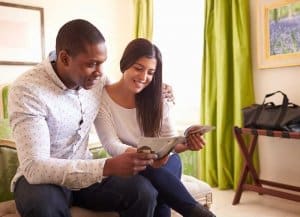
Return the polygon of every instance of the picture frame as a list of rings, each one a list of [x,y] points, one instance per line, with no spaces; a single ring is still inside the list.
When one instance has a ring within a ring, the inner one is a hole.
[[[267,68],[287,67],[300,65],[300,0],[257,0],[257,26],[256,30],[257,34],[257,46],[258,68],[262,69]]]
[[[0,41],[0,65],[34,65],[42,61],[45,57],[44,23],[44,12],[43,8],[31,6],[9,3],[4,2],[0,2],[0,24],[1,28]]]

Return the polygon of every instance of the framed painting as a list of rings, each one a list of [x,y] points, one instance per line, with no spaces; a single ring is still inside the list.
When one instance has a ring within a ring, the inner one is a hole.
[[[257,0],[257,38],[258,64],[259,68],[271,68],[293,66],[300,65],[300,0]]]
[[[44,34],[44,15],[43,8],[23,5],[8,3],[4,2],[0,2],[0,24],[1,28],[0,41],[0,65],[34,65],[38,63],[43,60],[45,55]]]

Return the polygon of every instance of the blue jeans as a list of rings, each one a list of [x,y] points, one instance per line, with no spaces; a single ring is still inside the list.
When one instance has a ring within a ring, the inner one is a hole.
[[[119,213],[121,217],[153,217],[156,205],[157,191],[147,179],[139,175],[126,178],[112,176],[105,179],[100,183],[94,184],[86,188],[76,191],[72,191],[64,187],[50,184],[29,184],[25,178],[21,177],[17,182],[14,194],[17,208],[22,217],[71,217],[69,209],[70,206],[74,205],[97,211],[114,211]]]
[[[167,164],[160,168],[153,168],[149,166],[145,171],[139,173],[148,179],[156,189],[158,193],[157,205],[154,217],[168,217],[171,215],[170,211],[170,207],[172,208],[184,216],[189,216],[192,209],[198,204],[195,200],[190,194],[180,180],[182,172],[182,166],[180,158],[178,154],[174,154],[169,157]]]

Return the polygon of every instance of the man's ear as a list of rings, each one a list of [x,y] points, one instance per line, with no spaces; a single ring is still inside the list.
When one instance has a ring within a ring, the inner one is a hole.
[[[70,57],[66,51],[65,50],[61,50],[59,53],[58,58],[57,56],[57,60],[59,60],[64,66],[68,66],[69,64]]]

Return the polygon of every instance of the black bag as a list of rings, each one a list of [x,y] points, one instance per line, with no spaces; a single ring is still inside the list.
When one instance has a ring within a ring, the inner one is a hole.
[[[244,121],[244,127],[250,128],[263,129],[274,130],[289,131],[300,132],[300,108],[297,104],[290,103],[288,97],[284,93],[280,91],[276,91],[276,92],[265,95],[265,97],[262,104],[254,104],[248,107],[242,109]],[[277,93],[281,93],[283,96],[283,100],[281,105],[276,105],[272,102],[265,102],[268,97],[272,96]]]

